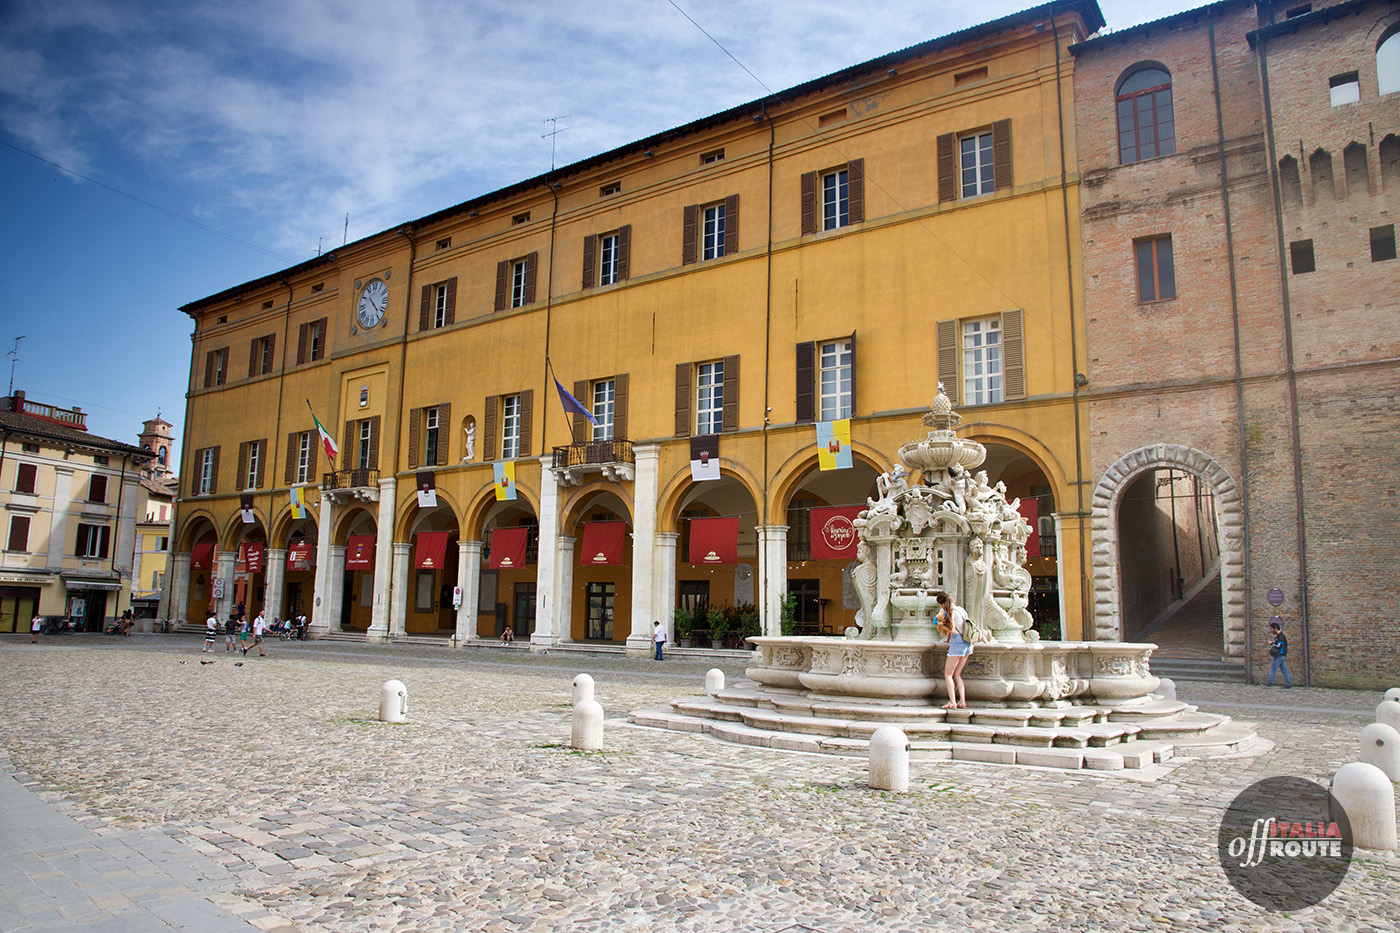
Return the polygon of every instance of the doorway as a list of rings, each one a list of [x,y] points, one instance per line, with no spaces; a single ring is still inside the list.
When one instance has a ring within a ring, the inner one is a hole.
[[[530,636],[533,632],[536,613],[536,592],[537,584],[533,582],[520,582],[514,585],[514,602],[513,631],[515,636],[524,638]]]

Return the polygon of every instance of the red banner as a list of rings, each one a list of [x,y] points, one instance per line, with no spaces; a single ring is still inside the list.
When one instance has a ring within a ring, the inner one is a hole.
[[[518,569],[526,566],[529,529],[525,527],[496,528],[492,534],[490,548],[490,569]]]
[[[738,562],[737,541],[740,519],[736,517],[694,518],[690,520],[690,533],[688,563],[698,565],[734,564]]]
[[[261,541],[246,542],[245,561],[245,569],[247,573],[262,573],[264,569],[265,542]]]
[[[372,565],[375,549],[376,535],[350,535],[347,546],[345,568],[350,569],[369,569]]]
[[[811,559],[827,559],[852,560],[856,557],[858,537],[853,521],[865,507],[857,505],[810,509]]]
[[[621,521],[589,522],[584,525],[584,531],[579,552],[579,565],[597,566],[622,564],[625,550],[626,523]]]
[[[213,566],[215,543],[209,543],[195,544],[192,549],[191,556],[191,569],[199,571],[211,571]]]
[[[415,569],[428,569],[435,570],[443,568],[446,554],[447,545],[451,532],[441,531],[437,532],[420,532],[417,537]]]
[[[1026,552],[1028,557],[1039,556],[1041,552],[1040,548],[1038,516],[1038,500],[1034,498],[1021,498],[1019,506],[1019,513],[1026,519],[1030,526],[1030,534],[1026,542]]]
[[[290,544],[287,557],[287,566],[289,570],[298,571],[311,570],[313,563],[311,557],[313,545],[308,539],[294,539]]]

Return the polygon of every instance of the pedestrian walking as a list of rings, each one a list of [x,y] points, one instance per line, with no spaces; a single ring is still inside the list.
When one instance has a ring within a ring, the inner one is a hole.
[[[1276,676],[1281,669],[1285,681],[1284,686],[1291,688],[1291,676],[1286,663],[1287,653],[1287,640],[1282,630],[1281,624],[1277,622],[1270,622],[1270,629],[1271,639],[1269,647],[1269,654],[1272,659],[1270,670],[1266,685],[1273,685]]]
[[[224,625],[224,641],[226,653],[231,652],[235,644],[235,642],[239,637],[242,626],[236,618],[232,618]]]
[[[263,648],[263,638],[266,628],[266,623],[263,613],[259,612],[252,624],[252,643],[243,645],[243,652],[245,657],[251,647],[258,647],[260,657],[267,657]]]
[[[940,630],[946,632],[948,639],[948,649],[945,664],[945,678],[948,694],[948,703],[944,704],[943,709],[966,709],[966,690],[962,674],[974,647],[964,638],[964,630],[968,617],[965,609],[954,604],[947,592],[938,592],[935,598],[941,607],[938,617]]]
[[[205,638],[202,652],[213,652],[215,649],[215,644],[219,629],[219,624],[216,617],[211,613],[206,621],[206,625]]]
[[[663,648],[666,642],[666,633],[659,621],[655,621],[652,639],[655,646],[655,660],[659,661],[663,661]]]
[[[37,613],[31,621],[31,642],[37,645],[39,634],[42,628],[43,621],[42,616]]]

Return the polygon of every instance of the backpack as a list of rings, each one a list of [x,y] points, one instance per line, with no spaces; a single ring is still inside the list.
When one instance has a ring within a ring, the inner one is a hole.
[[[969,644],[984,643],[988,640],[988,635],[985,629],[975,622],[970,618],[966,618],[963,625],[962,636],[963,640]]]

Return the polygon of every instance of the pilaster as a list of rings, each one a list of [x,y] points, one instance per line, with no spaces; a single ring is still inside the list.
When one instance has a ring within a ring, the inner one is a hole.
[[[788,525],[764,525],[757,528],[759,543],[758,550],[760,563],[759,572],[759,601],[762,629],[765,636],[781,636],[781,605],[787,590],[787,539]]]
[[[332,568],[338,566],[343,570],[344,548],[339,548],[339,558],[333,556],[333,529],[335,514],[334,502],[328,493],[322,491],[317,526],[317,561],[314,579],[314,593],[311,600],[311,610],[308,614],[308,635],[323,635],[337,627],[340,614],[340,587],[332,583]],[[334,592],[336,605],[332,611],[331,600]]]
[[[558,483],[552,472],[552,455],[539,458],[541,469],[538,561],[536,577],[536,614],[535,629],[530,638],[531,651],[544,650],[558,643],[556,622],[558,582],[556,578],[558,567]]]
[[[395,542],[392,546],[392,598],[390,606],[390,638],[402,637],[406,632],[406,617],[407,603],[410,597],[409,577],[411,543]]]
[[[396,509],[396,480],[392,477],[381,477],[378,508],[374,589],[371,622],[367,637],[372,640],[382,639],[389,635],[389,621],[391,601],[403,598],[403,594],[393,591],[391,577],[393,570],[393,534]]]
[[[266,553],[265,611],[269,620],[282,619],[282,607],[287,555],[286,549],[269,548]]]
[[[631,628],[626,645],[628,656],[647,657],[652,654],[652,622],[658,618],[654,596],[654,572],[656,557],[656,510],[658,505],[660,445],[649,444],[634,446],[636,477],[634,481]]]
[[[480,585],[480,562],[483,542],[459,540],[458,578],[463,592],[462,604],[456,611],[456,635],[458,644],[462,645],[469,639],[477,637],[476,624]]]

